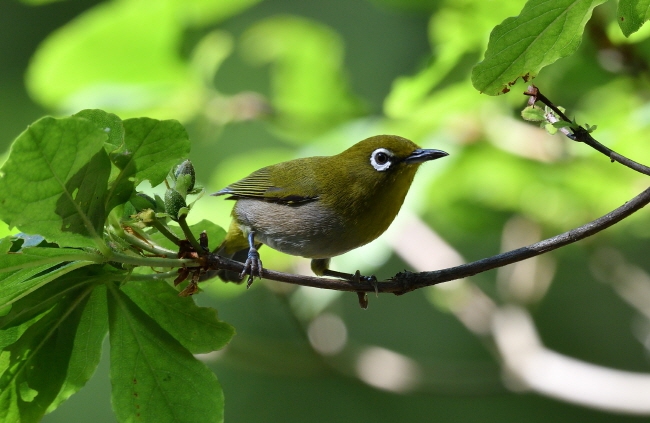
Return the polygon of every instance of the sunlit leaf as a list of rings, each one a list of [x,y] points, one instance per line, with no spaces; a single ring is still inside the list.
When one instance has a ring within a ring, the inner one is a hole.
[[[136,304],[193,354],[206,353],[223,348],[230,340],[234,334],[233,327],[222,321],[218,320],[216,310],[204,307],[198,307],[191,297],[179,297],[177,291],[164,281],[129,281],[121,288]]]
[[[152,186],[160,184],[174,166],[179,164],[190,152],[190,143],[187,133],[184,128],[178,121],[172,120],[161,121],[148,118],[135,118],[123,121],[125,136],[124,147],[111,154],[111,160],[121,171],[112,179],[107,198],[106,210],[110,210],[118,204],[126,202],[134,192],[134,186],[145,180],[149,180]]]
[[[350,93],[343,69],[343,43],[336,33],[324,25],[302,18],[286,16],[268,18],[257,23],[243,35],[242,44],[246,56],[251,62],[259,64],[272,63],[272,104],[277,114],[275,121],[281,130],[296,139],[302,139],[319,134],[361,113],[363,108],[359,100]]]
[[[179,9],[174,1],[122,1],[118,2],[106,2],[94,7],[53,33],[40,45],[33,58],[27,73],[27,86],[33,98],[48,108],[71,113],[83,108],[103,108],[117,113],[122,117],[135,114],[152,116],[179,117],[191,115],[199,102],[200,82],[178,54],[184,23],[178,13]]]
[[[116,115],[97,109],[85,109],[75,114],[74,116],[81,117],[89,120],[94,123],[107,134],[107,154],[118,148],[121,147],[124,142],[124,130],[121,119]]]
[[[106,213],[104,202],[110,169],[110,163],[103,147],[107,137],[96,125],[85,119],[73,118],[57,119],[46,117],[32,125],[15,140],[8,160],[0,171],[0,218],[9,224],[25,232],[44,236],[48,241],[55,242],[61,246],[91,247],[101,245],[101,235]]]
[[[75,337],[64,383],[58,395],[47,410],[49,412],[55,409],[63,402],[83,387],[94,373],[101,358],[102,344],[108,330],[106,291],[105,286],[100,285],[93,290],[83,309]]]
[[[524,120],[531,121],[545,121],[544,111],[541,109],[533,106],[529,106],[522,110],[521,115]]]
[[[534,78],[542,68],[553,63],[557,60],[575,52],[581,41],[583,30],[594,8],[606,0],[529,0],[524,7],[519,16],[506,19],[492,31],[484,60],[475,66],[472,72],[472,82],[475,88],[484,93],[491,95],[496,95],[508,92],[511,85],[520,77]]]
[[[119,422],[136,421],[162,423],[171,422],[221,422],[223,418],[223,393],[215,375],[176,340],[143,311],[124,293],[112,287],[108,295],[111,361],[112,403]]]
[[[650,0],[619,0],[617,12],[618,23],[624,35],[628,37],[633,33],[639,30],[644,23],[650,18]]]
[[[14,305],[14,310],[0,319],[0,340],[5,339],[0,361],[0,421],[23,422],[38,422],[57,396],[66,378],[66,373],[70,363],[75,339],[84,307],[94,286],[89,285],[90,277],[84,277],[81,283],[71,274],[58,280],[56,302],[52,297],[52,284],[27,296]],[[67,286],[68,290],[60,291]]]
[[[126,1],[105,2],[90,9],[47,37],[33,57],[27,73],[27,85],[32,96],[41,104],[51,109],[71,113],[84,108],[101,108],[116,112],[123,117],[144,115],[154,117],[186,119],[197,113],[204,99],[203,82],[200,76],[179,53],[179,46],[188,27],[213,24],[242,11],[260,0],[178,0],[158,1],[134,0]]]

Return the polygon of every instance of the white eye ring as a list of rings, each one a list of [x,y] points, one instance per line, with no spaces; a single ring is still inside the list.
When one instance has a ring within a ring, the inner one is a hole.
[[[373,151],[370,157],[370,162],[374,169],[378,171],[385,171],[389,169],[392,163],[393,156],[392,152],[384,148],[380,148]]]

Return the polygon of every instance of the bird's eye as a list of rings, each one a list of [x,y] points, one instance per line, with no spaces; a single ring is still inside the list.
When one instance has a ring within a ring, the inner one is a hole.
[[[392,163],[391,161],[393,156],[389,150],[383,148],[379,148],[372,152],[370,159],[370,162],[374,169],[378,171],[385,171],[389,169]]]

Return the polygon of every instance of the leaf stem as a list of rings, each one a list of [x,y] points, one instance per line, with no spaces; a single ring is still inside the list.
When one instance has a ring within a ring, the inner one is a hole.
[[[414,290],[437,284],[467,277],[493,269],[517,262],[548,252],[591,236],[615,224],[643,208],[650,203],[650,187],[618,208],[597,219],[569,231],[530,245],[465,264],[449,268],[432,271],[416,273],[408,272],[400,272],[388,280],[375,284],[368,281],[356,281],[282,273],[262,268],[262,277],[265,279],[318,288],[354,292],[375,292],[390,293],[401,295]],[[215,254],[210,254],[207,258],[207,268],[214,270],[222,269],[240,272],[244,269],[244,264]]]
[[[203,255],[207,252],[199,243],[192,232],[187,223],[185,216],[181,216],[178,220],[179,225],[183,231],[187,239],[195,250],[199,255]]]
[[[180,246],[181,242],[181,240],[174,234],[168,229],[168,227],[163,224],[156,218],[154,218],[151,222],[154,227],[164,236],[174,243],[176,245]]]
[[[592,137],[588,130],[579,125],[576,126],[562,111],[545,96],[543,95],[535,85],[530,85],[524,94],[530,97],[528,104],[532,106],[538,101],[544,104],[552,110],[563,120],[571,124],[570,129],[572,133],[568,134],[563,131],[567,137],[578,142],[582,142],[608,157],[613,162],[615,161],[631,169],[643,174],[650,176],[650,167],[634,161],[610,149]]]
[[[158,245],[146,242],[136,237],[125,231],[124,232],[123,238],[128,241],[132,245],[153,254],[167,258],[177,258],[178,255],[176,251],[169,250]]]
[[[200,267],[199,263],[192,259],[177,259],[153,257],[133,256],[117,253],[113,253],[110,258],[111,261],[137,266],[154,267],[179,268],[180,267]]]
[[[175,278],[178,274],[176,270],[162,273],[144,274],[131,274],[128,278],[128,280],[137,281],[145,281],[162,280],[171,278]]]
[[[31,261],[8,267],[0,268],[0,273],[11,272],[26,268],[32,268],[51,263],[53,265],[66,262],[90,262],[100,264],[106,261],[105,257],[100,255],[80,252],[79,254],[75,254],[56,256]]]

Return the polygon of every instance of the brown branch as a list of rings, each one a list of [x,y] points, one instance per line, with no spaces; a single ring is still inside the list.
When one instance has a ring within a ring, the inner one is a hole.
[[[548,252],[591,236],[611,226],[634,213],[650,203],[650,187],[628,202],[607,214],[587,224],[531,245],[458,266],[439,270],[416,273],[405,271],[398,274],[386,281],[375,283],[363,280],[358,282],[320,277],[289,274],[265,269],[262,270],[262,278],[299,285],[325,289],[362,293],[375,292],[391,293],[399,295],[418,289],[470,276],[517,262]],[[564,133],[570,138],[586,144],[606,155],[611,159],[643,174],[650,175],[650,168],[629,159],[604,146],[592,137],[586,129],[573,123],[568,117],[536,88],[532,84],[525,94],[531,97],[529,105],[540,101],[556,113],[559,118],[570,124],[569,131]],[[238,272],[243,270],[244,264],[213,254],[201,258],[203,270],[223,269]]]
[[[592,137],[590,133],[583,127],[575,124],[556,106],[546,97],[542,94],[536,86],[530,85],[524,94],[530,96],[529,105],[533,105],[535,102],[540,101],[552,110],[563,120],[571,125],[570,129],[573,135],[566,135],[572,140],[584,143],[595,149],[609,158],[613,162],[615,161],[627,167],[636,171],[650,176],[650,168],[619,154],[605,146]]]
[[[650,203],[650,187],[628,202],[609,213],[593,221],[564,233],[528,246],[462,265],[439,270],[419,273],[405,272],[399,273],[387,281],[382,281],[375,285],[369,282],[356,282],[320,277],[295,275],[264,269],[261,274],[265,279],[318,288],[354,292],[375,292],[392,293],[399,295],[418,289],[444,282],[460,279],[530,258],[578,241],[595,234],[611,226],[634,213]],[[243,271],[243,264],[211,253],[207,258],[206,268],[213,269],[224,269],[239,272]]]

